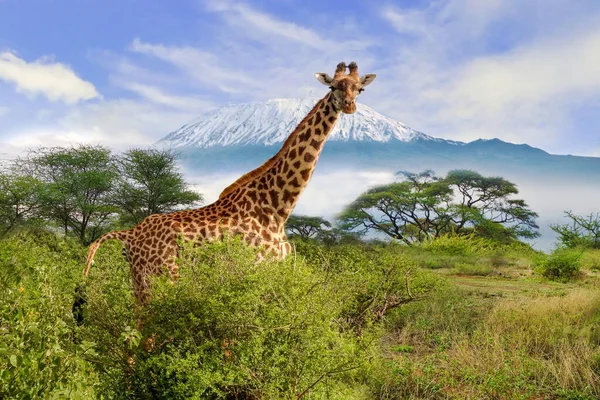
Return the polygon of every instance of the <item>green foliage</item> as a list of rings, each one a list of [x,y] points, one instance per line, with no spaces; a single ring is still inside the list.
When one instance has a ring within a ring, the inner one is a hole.
[[[523,200],[513,198],[518,192],[514,184],[500,177],[485,177],[473,171],[455,170],[449,172],[445,178],[440,178],[431,171],[427,171],[417,174],[400,171],[401,181],[375,187],[362,194],[353,202],[345,208],[338,220],[343,229],[365,233],[370,231],[379,232],[397,240],[410,244],[446,234],[466,234],[473,232],[477,235],[508,243],[520,237],[536,237],[538,227],[535,223],[536,213],[530,210]]]
[[[153,336],[156,344],[151,353],[144,352],[135,330],[124,331],[123,327],[134,326],[135,317],[127,310],[132,307],[133,298],[124,295],[128,285],[114,266],[117,249],[109,248],[110,258],[102,250],[89,282],[88,339],[98,343],[98,357],[92,360],[97,367],[103,384],[101,392],[108,397],[157,398],[223,398],[227,397],[262,398],[363,398],[364,378],[377,359],[376,345],[382,321],[401,305],[418,299],[437,286],[438,280],[410,265],[409,261],[391,249],[373,249],[369,255],[353,246],[329,247],[302,241],[294,259],[256,261],[256,252],[235,239],[197,247],[183,246],[180,262],[181,278],[174,285],[164,276],[153,281],[152,300],[144,310],[141,339]]]
[[[561,245],[570,248],[575,248],[579,247],[600,249],[600,213],[592,214],[585,216],[576,215],[571,211],[565,211],[565,216],[571,220],[570,224],[559,225],[557,224],[551,225],[551,229],[559,235],[559,240]]]
[[[483,238],[472,234],[464,236],[445,235],[432,239],[423,242],[418,245],[419,248],[434,254],[456,255],[465,256],[488,253],[494,249],[499,247],[497,243],[489,239]]]
[[[388,244],[323,245],[313,241],[296,241],[294,254],[286,260],[255,261],[256,251],[234,239],[200,246],[184,245],[181,252],[180,278],[174,285],[165,275],[152,280],[153,298],[145,310],[136,309],[131,287],[130,272],[119,243],[107,242],[99,251],[85,287],[88,303],[84,310],[84,326],[75,326],[71,311],[75,286],[80,282],[85,253],[78,242],[41,231],[19,232],[0,241],[0,398],[338,398],[342,399],[449,398],[593,398],[599,395],[600,298],[595,290],[569,289],[574,284],[543,283],[559,289],[536,298],[535,290],[522,297],[494,297],[454,288],[448,282],[416,266],[430,260],[453,262],[452,268],[493,268],[540,256],[523,244],[504,245],[475,235],[442,237],[416,246]],[[149,338],[154,339],[151,353],[144,350]],[[587,249],[591,261],[597,256]]]
[[[537,261],[537,268],[542,275],[548,278],[558,280],[567,280],[576,277],[579,273],[581,266],[582,251],[577,249],[563,248],[558,248],[549,255],[540,255]]]
[[[420,267],[430,269],[446,269],[446,274],[453,274],[475,276],[503,275],[506,268],[510,268],[513,274],[520,270],[525,274],[529,269],[533,259],[538,257],[538,253],[528,245],[521,242],[512,242],[508,244],[504,244],[495,240],[478,236],[473,233],[468,235],[459,236],[453,235],[445,235],[410,246],[405,246],[405,253]]]
[[[22,174],[18,171],[14,170],[4,173],[0,173],[0,237],[20,226],[27,225],[31,225],[34,220],[38,215],[41,205],[42,183],[34,177]]]
[[[348,323],[359,332],[372,323],[382,320],[400,306],[423,298],[440,284],[441,279],[417,267],[410,257],[405,254],[403,245],[391,244],[386,246],[374,245],[341,245],[329,247],[313,243],[300,242],[296,243],[297,253],[305,258],[306,262],[326,272],[336,283],[338,289],[353,295],[345,301],[344,316]]]
[[[430,171],[426,171],[420,174],[403,173],[405,180],[375,187],[362,194],[343,211],[338,220],[342,228],[348,230],[357,230],[364,233],[373,230],[381,232],[392,238],[402,241],[408,244],[418,241],[447,230],[450,221],[447,217],[445,203],[451,200],[451,189]]]
[[[330,233],[331,223],[328,221],[320,217],[305,216],[292,214],[286,222],[286,230],[291,238],[296,236],[303,239],[317,238],[322,240],[330,237]]]
[[[27,159],[19,160],[15,168],[30,174],[38,180],[43,183],[41,194],[41,215],[50,220],[59,223],[65,233],[72,232],[82,244],[89,244],[98,238],[106,229],[112,215],[116,210],[112,203],[112,191],[117,173],[110,149],[100,146],[90,146],[82,145],[77,147],[67,148],[58,147],[54,148],[41,148],[31,151]]]
[[[91,243],[106,231],[112,229],[117,223],[117,216],[121,215],[121,224],[130,225],[137,223],[150,214],[170,212],[184,206],[192,206],[202,199],[200,195],[189,189],[177,168],[175,155],[168,150],[131,150],[118,157],[112,155],[110,149],[100,146],[80,146],[68,148],[64,147],[42,148],[31,150],[26,158],[15,160],[5,173],[0,173],[0,237],[22,225],[41,225],[58,226],[67,235],[75,236],[84,245]]]
[[[127,224],[135,225],[151,214],[166,213],[171,212],[181,207],[192,207],[202,200],[202,196],[192,190],[190,190],[177,166],[176,154],[169,150],[147,149],[132,149],[121,155],[117,160],[119,171],[119,177],[114,202],[120,209],[123,221]]]
[[[391,350],[395,352],[404,353],[410,353],[414,352],[414,347],[410,345],[402,344],[400,345],[396,345],[391,347]]]
[[[75,277],[81,273],[82,252],[80,247],[72,242],[63,240],[42,231],[32,234],[17,234],[0,242],[0,398],[34,399],[39,398],[94,398],[95,372],[82,356],[94,353],[94,344],[86,341],[76,341],[74,323],[71,311]]]
[[[587,270],[598,271],[600,270],[600,249],[585,249],[580,260],[582,268]]]

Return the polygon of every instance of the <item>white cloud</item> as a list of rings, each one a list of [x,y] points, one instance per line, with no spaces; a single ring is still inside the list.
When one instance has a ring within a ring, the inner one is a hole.
[[[297,205],[295,212],[299,214],[318,216],[323,216],[327,219],[333,221],[338,213],[339,213],[352,201],[369,188],[378,185],[394,181],[394,173],[389,171],[380,170],[370,171],[342,170],[334,171],[322,170],[317,166],[309,184],[303,193]]]
[[[41,59],[29,63],[9,52],[0,53],[0,79],[15,84],[18,92],[33,95],[41,94],[52,101],[61,101],[71,105],[83,100],[89,100],[100,96],[92,83],[83,80],[76,75],[70,67],[60,63],[54,63],[47,60]]]
[[[10,110],[9,108],[4,106],[0,106],[0,117],[1,117],[8,114]]]
[[[20,155],[26,149],[14,145],[11,141],[7,141],[0,139],[0,167],[2,167],[3,162],[6,161],[11,160]]]
[[[244,73],[242,69],[232,69],[225,66],[221,59],[212,53],[188,46],[168,46],[160,44],[152,44],[143,42],[136,38],[129,47],[130,50],[135,52],[149,55],[171,64],[182,70],[198,82],[204,84],[209,87],[215,87],[223,91],[233,93],[237,93],[246,91],[250,88],[257,88],[258,84],[253,78]]]
[[[528,143],[559,153],[572,138],[565,135],[573,125],[573,111],[599,93],[600,75],[596,71],[600,61],[600,29],[593,23],[598,15],[579,5],[566,6],[564,0],[549,0],[542,5],[534,0],[431,0],[426,8],[403,9],[389,6],[371,9],[381,19],[373,21],[374,15],[357,16],[345,11],[337,15],[313,12],[309,22],[303,24],[299,15],[282,18],[269,10],[237,1],[204,0],[203,4],[219,22],[206,31],[206,39],[194,46],[133,39],[126,52],[100,51],[92,52],[96,62],[107,68],[113,89],[126,89],[129,100],[118,99],[73,105],[62,119],[58,108],[30,113],[45,122],[58,121],[58,129],[107,142],[126,142],[130,137],[151,142],[212,107],[223,103],[305,96],[321,96],[327,90],[314,81],[313,72],[324,71],[331,74],[338,61],[358,61],[362,73],[378,73],[378,80],[360,98],[380,112],[429,134],[457,140],[498,137],[505,140]],[[43,60],[28,63],[4,52],[10,55],[13,64],[44,71],[61,70],[73,80],[90,85],[89,99],[99,96],[93,86],[77,77],[69,67]],[[70,98],[70,79],[49,79],[45,84],[61,93],[56,99],[73,103],[87,98],[82,94]],[[18,90],[27,93],[46,93],[22,88]],[[5,61],[0,58],[0,80]],[[33,85],[37,81],[22,78]]]
[[[431,88],[432,96],[428,99],[437,103],[439,107],[437,115],[439,122],[449,124],[456,131],[461,130],[464,138],[474,139],[484,134],[502,137],[506,139],[526,141],[533,140],[539,144],[547,140],[559,139],[570,112],[582,102],[588,101],[600,91],[600,75],[595,67],[600,64],[600,28],[590,32],[577,32],[568,37],[553,38],[517,48],[505,54],[479,57],[467,62],[455,69],[447,81],[438,82],[438,88]]]
[[[194,111],[200,113],[202,113],[216,106],[213,102],[198,97],[190,96],[181,96],[164,93],[160,88],[154,86],[133,82],[121,82],[120,85],[125,88],[136,93],[155,104],[164,105],[176,109]]]
[[[276,36],[281,37],[287,40],[323,50],[332,48],[341,44],[324,38],[317,33],[298,24],[278,19],[268,14],[260,12],[244,4],[223,0],[207,1],[208,10],[222,13],[229,23],[236,24],[240,26],[251,27],[251,30],[258,30],[271,37]],[[252,31],[247,31],[250,35]]]
[[[565,210],[573,210],[576,214],[585,215],[598,210],[589,200],[600,197],[600,188],[580,182],[568,182],[561,179],[550,184],[542,181],[532,181],[528,178],[514,176],[509,179],[518,184],[519,192],[518,198],[524,199],[530,208],[539,214],[538,222],[543,236],[531,241],[538,250],[550,250],[556,242],[555,235],[549,228],[550,224],[563,224],[569,221],[563,218]],[[334,221],[343,208],[365,191],[374,186],[391,182],[395,180],[394,172],[382,170],[365,171],[349,170],[325,170],[317,166],[311,181],[301,196],[294,213],[304,215],[321,216],[330,221]],[[239,177],[244,172],[222,174],[196,175],[197,171],[184,171],[186,180],[192,183],[195,190],[203,194],[205,199],[205,204],[209,204],[218,199],[220,192]],[[580,193],[574,197],[571,193]]]
[[[423,23],[427,13],[423,10],[413,10],[401,11],[392,7],[384,7],[381,12],[382,17],[387,20],[397,32],[413,35],[420,36],[431,39],[431,35],[428,31],[429,26]]]
[[[41,110],[37,120],[31,120],[31,125],[25,128],[12,131],[8,137],[0,138],[0,159],[13,157],[32,148],[43,146],[69,146],[79,144],[98,144],[110,147],[116,151],[122,151],[130,148],[151,146],[158,140],[187,122],[198,116],[198,112],[189,112],[168,108],[145,101],[120,99],[121,100],[104,101],[82,104],[72,107],[65,113],[56,114],[54,110],[45,109]]]
[[[458,140],[498,137],[507,141],[524,142],[555,152],[563,152],[564,146],[573,140],[563,134],[575,125],[571,115],[580,105],[590,101],[600,90],[600,77],[596,67],[600,62],[600,29],[589,21],[594,19],[594,14],[579,16],[577,30],[554,10],[558,1],[551,1],[547,7],[528,1],[523,2],[517,12],[516,3],[509,1],[480,2],[473,0],[448,0],[433,3],[428,9],[417,10],[383,9],[380,16],[401,34],[413,37],[397,43],[397,53],[391,51],[379,72],[382,81],[388,80],[388,87],[379,89],[380,96],[374,99],[376,109],[430,134]],[[530,20],[532,25],[544,25],[544,30],[532,29],[526,24]],[[535,16],[543,17],[543,23],[536,20]],[[516,36],[524,32],[523,38]]]
[[[481,42],[486,31],[492,23],[506,18],[507,14],[512,13],[519,4],[523,5],[526,0],[520,0],[520,4],[513,0],[442,0],[430,2],[425,8],[414,8],[402,9],[390,6],[384,7],[380,12],[383,19],[387,20],[398,33],[411,35],[416,38],[428,41],[429,46],[438,47],[439,51],[462,45],[466,42]]]
[[[570,37],[562,37],[519,48],[507,54],[478,58],[467,64],[459,74],[458,80],[453,86],[453,90],[460,98],[471,101],[465,101],[464,108],[471,108],[476,102],[492,112],[504,109],[520,102],[540,104],[558,96],[563,96],[572,93],[586,96],[595,94],[600,88],[600,75],[597,67],[600,63],[600,28],[594,31],[575,34]]]
[[[76,137],[86,143],[98,143],[119,149],[124,149],[129,147],[148,146],[192,119],[198,116],[198,112],[170,109],[150,103],[141,101],[120,99],[121,100],[105,101],[92,104],[86,104],[73,109],[58,121],[60,132],[76,132]]]

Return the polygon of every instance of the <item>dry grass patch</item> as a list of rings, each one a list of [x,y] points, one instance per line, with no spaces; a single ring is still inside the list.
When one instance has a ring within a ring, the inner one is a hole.
[[[480,376],[482,380],[510,367],[511,371],[535,381],[540,388],[557,386],[564,390],[591,390],[594,395],[600,394],[600,371],[595,370],[594,360],[600,343],[600,330],[597,325],[600,307],[600,297],[597,292],[579,290],[560,297],[540,297],[532,299],[512,300],[502,299],[493,307],[490,313],[473,335],[461,335],[447,352],[448,359]]]
[[[395,342],[412,346],[415,351],[408,353],[395,353],[391,356],[394,372],[386,382],[388,391],[395,387],[397,399],[420,390],[424,398],[491,398],[506,399],[537,398],[591,399],[600,397],[600,291],[577,289],[558,296],[543,296],[519,298],[479,298],[465,295],[460,291],[433,299],[430,304],[415,306],[399,319]]]

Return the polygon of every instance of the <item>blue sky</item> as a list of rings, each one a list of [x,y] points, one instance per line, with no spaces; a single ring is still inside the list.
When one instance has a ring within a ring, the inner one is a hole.
[[[527,143],[556,154],[600,155],[600,3],[596,0],[422,0],[378,2],[348,1],[267,0],[247,2],[224,0],[176,1],[138,0],[0,0],[0,153],[12,154],[31,146],[100,143],[119,149],[148,145],[208,110],[226,103],[291,97],[320,96],[325,92],[312,75],[320,70],[331,74],[338,61],[356,61],[362,73],[378,73],[378,78],[359,99],[379,112],[433,136],[463,141],[496,137],[516,143]]]

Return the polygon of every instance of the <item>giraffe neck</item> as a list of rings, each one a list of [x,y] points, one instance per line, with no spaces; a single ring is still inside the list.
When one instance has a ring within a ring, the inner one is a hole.
[[[263,174],[265,179],[274,192],[271,197],[275,197],[276,192],[278,199],[270,198],[270,205],[274,207],[279,221],[283,224],[292,212],[301,194],[306,187],[311,177],[326,139],[333,129],[341,113],[340,111],[335,109],[332,99],[332,95],[328,94],[318,102],[304,119],[286,140],[282,148],[274,158],[273,166]],[[268,181],[272,176],[272,182]]]
[[[229,203],[227,197],[232,197],[232,202],[240,201],[238,195],[233,194],[239,190],[245,193],[239,197],[246,197],[272,216],[278,225],[282,227],[294,208],[301,194],[307,185],[313,172],[326,139],[332,130],[341,112],[334,107],[332,94],[329,93],[319,101],[286,140],[278,153],[260,167],[244,175],[222,192],[219,199],[225,203]]]

